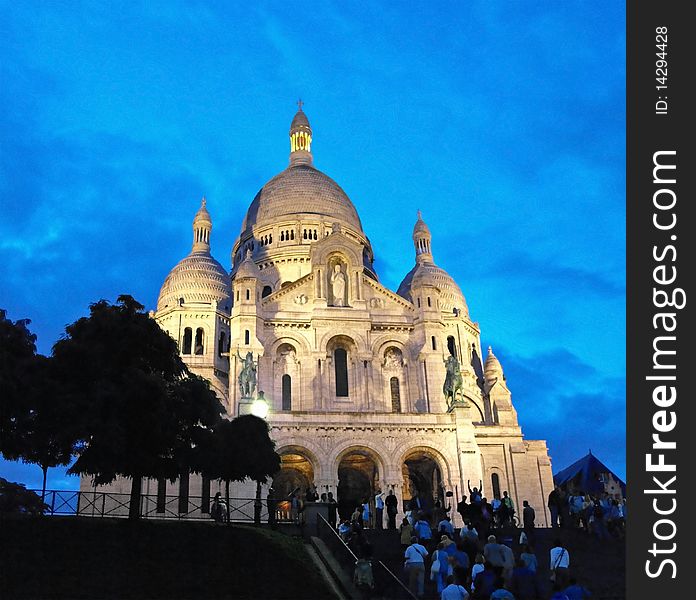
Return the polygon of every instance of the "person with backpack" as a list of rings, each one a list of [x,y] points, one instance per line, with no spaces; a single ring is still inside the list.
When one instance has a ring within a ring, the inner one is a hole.
[[[369,544],[365,544],[362,549],[362,557],[356,561],[353,578],[353,583],[360,592],[363,600],[368,600],[371,596],[375,586],[371,560],[372,552],[372,548]]]

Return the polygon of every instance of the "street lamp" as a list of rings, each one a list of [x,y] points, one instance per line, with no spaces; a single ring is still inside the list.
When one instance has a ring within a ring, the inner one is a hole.
[[[267,418],[269,411],[269,405],[264,396],[264,392],[259,389],[257,397],[252,403],[251,408],[251,413],[255,416],[265,420]],[[256,526],[260,526],[261,522],[262,500],[261,502],[261,481],[257,479],[256,494],[254,505],[254,523]]]

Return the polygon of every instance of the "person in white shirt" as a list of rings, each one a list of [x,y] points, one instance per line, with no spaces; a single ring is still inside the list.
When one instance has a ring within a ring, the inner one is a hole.
[[[564,548],[559,538],[554,541],[554,546],[550,551],[550,570],[554,573],[555,581],[562,586],[561,590],[567,585],[567,574],[570,563],[570,558],[568,550]]]
[[[455,567],[453,574],[453,582],[451,583],[443,589],[440,596],[440,600],[468,600],[470,596],[466,589],[462,586],[466,583],[467,574],[466,569],[459,567]]]
[[[409,576],[409,588],[414,595],[422,597],[424,592],[425,559],[429,554],[425,547],[418,543],[415,535],[411,540],[411,544],[406,550],[404,555],[405,559],[405,567]]]
[[[385,504],[384,503],[384,493],[380,490],[378,490],[375,496],[375,513],[376,511],[375,520],[375,529],[383,529],[383,512]]]
[[[474,581],[479,573],[485,570],[484,562],[485,560],[483,554],[479,553],[476,556],[474,566],[473,564],[471,575],[471,589],[473,594],[475,588]]]

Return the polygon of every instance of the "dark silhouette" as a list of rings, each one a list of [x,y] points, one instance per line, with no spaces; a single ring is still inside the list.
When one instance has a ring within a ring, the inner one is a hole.
[[[69,474],[92,475],[95,484],[108,484],[119,476],[132,479],[129,518],[139,518],[142,478],[167,478],[172,480],[194,468],[198,454],[224,410],[205,380],[190,373],[180,358],[176,342],[151,319],[131,296],[120,296],[116,304],[100,301],[90,305],[90,315],[66,327],[66,335],[54,345],[53,356],[64,383],[65,397],[77,406],[75,425],[82,441],[78,457]]]

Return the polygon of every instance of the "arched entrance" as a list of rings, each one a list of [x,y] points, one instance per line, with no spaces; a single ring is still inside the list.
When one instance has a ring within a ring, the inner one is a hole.
[[[379,473],[377,465],[371,454],[367,450],[356,449],[345,453],[338,464],[338,476],[337,499],[340,518],[350,518],[352,512],[366,500],[372,505],[374,496],[374,490],[379,486]]]
[[[298,450],[294,449],[280,451],[281,461],[281,469],[273,479],[273,486],[275,493],[275,497],[280,501],[288,500],[293,491],[299,489],[303,496],[314,481],[314,469],[310,460]]]
[[[436,460],[426,450],[415,450],[406,455],[402,468],[403,479],[405,483],[403,500],[405,509],[418,510],[431,513],[436,501],[444,502],[444,493],[442,473]]]

